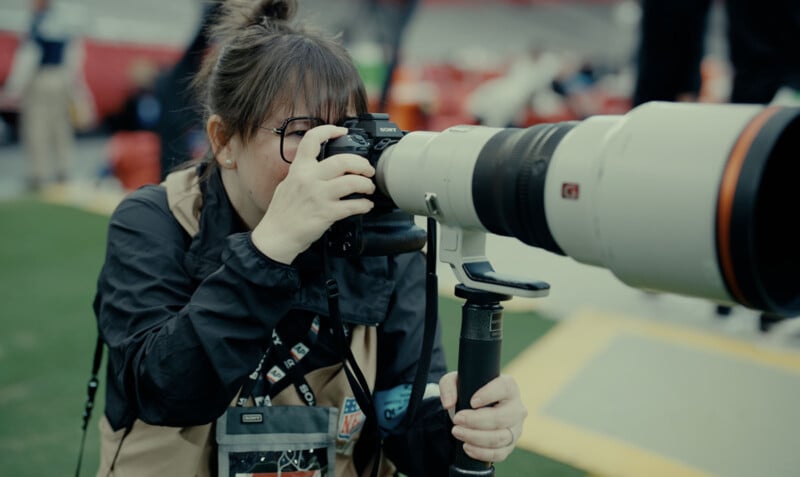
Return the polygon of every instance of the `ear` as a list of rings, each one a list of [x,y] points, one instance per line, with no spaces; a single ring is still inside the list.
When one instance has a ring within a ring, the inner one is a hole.
[[[236,167],[236,163],[231,150],[230,142],[226,137],[224,123],[219,115],[213,114],[208,119],[206,125],[206,130],[215,159],[220,167],[228,169],[232,169]]]

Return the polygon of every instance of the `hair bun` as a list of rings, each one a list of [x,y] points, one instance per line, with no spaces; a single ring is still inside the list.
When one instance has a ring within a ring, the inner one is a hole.
[[[297,6],[296,1],[292,0],[261,0],[258,5],[257,9],[258,15],[271,20],[288,20],[292,18],[296,12]]]

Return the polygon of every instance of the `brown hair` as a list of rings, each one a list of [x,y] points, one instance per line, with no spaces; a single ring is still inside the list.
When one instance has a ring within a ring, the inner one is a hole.
[[[303,101],[311,115],[333,122],[339,121],[347,116],[348,110],[354,109],[357,114],[367,111],[366,91],[358,72],[347,50],[335,39],[293,20],[297,9],[295,0],[224,0],[217,21],[212,23],[210,33],[214,45],[193,82],[204,111],[204,123],[211,114],[220,115],[223,124],[225,141],[237,134],[244,142],[250,141],[265,119],[283,108],[288,108],[291,113],[298,102]],[[210,153],[205,160],[215,167]]]

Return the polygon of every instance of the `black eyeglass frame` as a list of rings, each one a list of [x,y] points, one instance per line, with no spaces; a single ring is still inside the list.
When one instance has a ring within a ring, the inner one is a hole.
[[[307,120],[313,125],[312,128],[327,123],[322,119],[317,117],[307,116],[294,116],[288,118],[283,121],[282,125],[278,128],[262,127],[262,128],[270,131],[280,136],[280,149],[281,159],[288,164],[292,164],[292,161],[286,158],[284,152],[284,141],[286,129],[291,122],[297,120]]]

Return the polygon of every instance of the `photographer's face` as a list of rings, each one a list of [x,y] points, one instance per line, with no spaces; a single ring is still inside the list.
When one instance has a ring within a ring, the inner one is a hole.
[[[280,136],[270,129],[280,127],[285,117],[277,116],[266,119],[251,140],[245,143],[239,135],[234,135],[225,145],[213,140],[221,131],[221,119],[217,116],[212,116],[207,123],[208,134],[212,141],[217,162],[221,169],[223,182],[229,198],[240,216],[251,229],[260,221],[269,206],[276,187],[287,176],[290,165],[281,159],[280,144]]]

